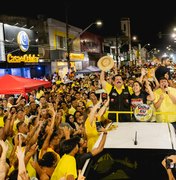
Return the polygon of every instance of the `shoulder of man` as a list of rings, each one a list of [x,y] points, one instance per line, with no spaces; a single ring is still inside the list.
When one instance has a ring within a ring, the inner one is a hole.
[[[128,90],[131,96],[133,94],[133,90],[132,87],[128,86],[127,85]]]

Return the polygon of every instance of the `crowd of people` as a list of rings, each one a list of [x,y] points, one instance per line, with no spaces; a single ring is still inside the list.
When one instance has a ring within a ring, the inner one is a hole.
[[[36,90],[33,90],[27,94],[27,98],[21,94],[16,97],[15,95],[3,96],[0,101],[0,180],[16,180],[38,179],[43,180],[63,180],[67,179],[72,180],[76,179],[81,180],[86,178],[80,173],[86,160],[96,155],[102,151],[105,143],[108,132],[106,127],[109,122],[131,122],[138,121],[132,113],[118,114],[109,111],[126,111],[133,112],[136,107],[140,104],[147,104],[152,107],[153,112],[160,112],[155,114],[148,120],[156,123],[165,122],[172,123],[175,127],[176,117],[175,111],[176,105],[176,92],[175,85],[168,67],[170,60],[168,57],[163,57],[161,63],[157,67],[153,66],[143,67],[140,68],[140,73],[137,74],[135,70],[130,71],[128,66],[121,69],[113,68],[107,72],[102,70],[101,73],[96,73],[80,78],[73,76],[70,77],[69,81],[63,80],[59,77],[58,73],[54,73],[51,78],[52,85],[51,88],[40,87]],[[95,149],[95,143],[101,134],[102,136],[100,143]],[[105,99],[101,97],[100,89],[108,95]]]

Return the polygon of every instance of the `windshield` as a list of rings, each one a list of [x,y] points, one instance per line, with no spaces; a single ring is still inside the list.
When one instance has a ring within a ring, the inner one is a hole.
[[[168,179],[168,177],[166,171],[162,165],[161,163],[164,158],[168,155],[173,154],[175,154],[175,151],[171,150],[164,150],[160,149],[155,150],[147,149],[143,150],[139,149],[104,149],[104,151],[100,154],[94,157],[90,160],[88,165],[84,174],[86,178],[86,180],[106,180],[125,179],[129,179],[140,180],[144,179],[157,180],[164,180]]]

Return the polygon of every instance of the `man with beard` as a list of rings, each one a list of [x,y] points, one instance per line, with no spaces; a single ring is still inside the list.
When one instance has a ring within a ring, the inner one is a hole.
[[[125,86],[124,82],[122,78],[122,75],[120,74],[115,75],[112,79],[113,80],[112,84],[109,84],[105,79],[105,71],[101,71],[100,77],[100,81],[104,90],[109,94],[110,101],[109,102],[109,111],[130,111],[130,96],[133,92],[131,87]],[[130,122],[131,116],[130,114],[126,114],[122,113],[123,114],[118,114],[118,120],[116,114],[117,113],[109,113],[108,116],[108,118],[114,122],[118,121],[121,122]]]

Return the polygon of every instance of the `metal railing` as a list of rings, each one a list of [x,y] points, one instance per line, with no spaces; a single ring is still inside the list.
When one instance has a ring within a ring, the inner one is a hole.
[[[118,121],[118,115],[121,114],[134,114],[134,112],[132,111],[107,111],[108,114],[116,114],[116,121]],[[168,116],[171,115],[176,115],[176,112],[158,112],[154,111],[153,113],[154,117],[156,115],[165,115],[166,116],[165,121],[168,122]]]

